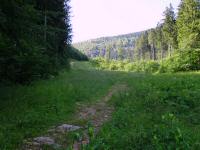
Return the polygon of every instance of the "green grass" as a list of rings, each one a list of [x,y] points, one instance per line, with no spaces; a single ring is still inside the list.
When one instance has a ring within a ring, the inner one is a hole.
[[[111,121],[105,125],[98,136],[90,145],[88,149],[96,147],[99,149],[131,150],[129,149],[144,150],[142,149],[151,150],[162,150],[166,149],[170,150],[179,149],[185,150],[186,149],[200,149],[200,77],[200,73],[178,73],[176,74],[165,74],[153,75],[137,76],[137,74],[127,74],[126,81],[130,88],[129,92],[119,94],[113,97],[112,104],[115,106],[116,110]]]
[[[75,62],[71,71],[62,73],[57,77],[44,81],[38,81],[28,86],[15,85],[15,86],[0,87],[0,149],[6,150],[19,148],[21,143],[24,139],[40,135],[52,126],[73,121],[76,108],[76,102],[83,103],[93,103],[107,93],[108,89],[113,85],[119,83],[126,83],[129,87],[129,91],[125,93],[119,93],[112,98],[111,103],[116,107],[112,120],[105,124],[97,138],[93,140],[91,144],[88,148],[107,149],[174,149],[174,147],[178,147],[182,149],[200,149],[200,73],[187,73],[167,74],[147,75],[140,73],[115,72],[109,71],[100,71],[92,69],[88,62]]]
[[[65,72],[60,74],[59,76],[49,80],[43,81],[38,81],[28,86],[20,86],[20,85],[4,87],[0,87],[0,149],[13,149],[20,146],[21,142],[25,139],[39,135],[46,131],[50,127],[54,125],[58,125],[60,123],[71,121],[73,120],[73,116],[76,108],[76,102],[87,103],[93,102],[103,96],[107,91],[111,85],[115,84],[116,78],[114,73],[108,72],[104,72],[92,70],[83,70],[83,69],[74,67],[74,69],[69,72]],[[86,61],[83,66],[85,67],[88,65]]]

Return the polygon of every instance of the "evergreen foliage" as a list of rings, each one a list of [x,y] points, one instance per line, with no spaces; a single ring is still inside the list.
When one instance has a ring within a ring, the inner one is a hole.
[[[159,72],[168,71],[174,72],[179,71],[198,70],[200,55],[199,56],[200,40],[200,0],[182,0],[180,4],[177,16],[174,11],[173,7],[171,4],[167,7],[163,14],[164,18],[161,23],[158,23],[157,27],[142,32],[131,34],[114,37],[102,38],[85,42],[75,44],[75,47],[82,50],[87,55],[92,58],[98,57],[102,57],[107,59],[111,59],[130,62],[134,64],[133,67],[129,64],[128,66],[131,68],[135,68],[137,69],[127,69],[132,71],[143,70],[143,71],[147,69],[141,69],[145,62],[148,67],[149,62],[156,61],[160,66]],[[114,70],[124,70],[124,63],[118,63],[118,61],[112,61],[114,60],[105,62],[99,61],[104,63],[103,68]],[[108,55],[108,44],[109,46],[109,58]],[[100,48],[102,52],[98,52]]]
[[[61,68],[68,66],[67,58],[70,47],[71,39],[70,11],[69,0],[38,0],[34,1],[30,0],[26,1],[18,0],[2,0],[0,7],[0,51],[0,76],[1,80],[8,80],[20,83],[29,82],[34,79],[41,78],[46,78],[51,75],[56,75]]]
[[[106,51],[109,47],[110,51],[110,59],[116,59],[120,60],[128,58],[131,59],[133,59],[134,53],[135,43],[136,39],[140,36],[142,32],[136,32],[138,33],[134,33],[116,36],[110,37],[104,37],[96,39],[86,41],[73,44],[73,46],[84,53],[89,57],[92,58],[99,57],[103,57],[105,58],[108,53],[106,53]]]
[[[179,8],[178,16],[177,20],[178,32],[178,36],[179,48],[183,49],[186,48],[200,48],[200,1],[198,0],[182,0],[180,5]]]
[[[164,38],[165,38],[168,45],[169,53],[169,54],[171,57],[172,49],[177,48],[177,33],[176,20],[174,10],[171,4],[170,5],[170,6],[166,8],[165,12],[164,13],[165,18],[164,21],[163,26]]]
[[[69,55],[71,59],[73,59],[81,61],[88,61],[88,57],[77,49],[73,47],[71,47],[69,51]]]

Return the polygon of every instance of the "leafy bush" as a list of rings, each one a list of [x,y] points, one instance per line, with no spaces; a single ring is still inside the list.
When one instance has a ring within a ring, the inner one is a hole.
[[[165,59],[161,61],[146,61],[130,62],[127,60],[120,61],[114,60],[110,60],[106,61],[105,59],[101,58],[97,58],[93,60],[92,61],[94,65],[95,63],[97,68],[98,67],[101,69],[128,71],[141,72],[153,73],[157,72],[161,73],[170,72],[189,71],[194,70],[200,70],[200,49],[188,49],[190,50],[186,50],[178,51],[171,57]]]
[[[109,65],[109,70],[117,70],[118,68],[119,67],[115,64],[117,63],[111,62]]]
[[[188,49],[190,50],[185,50],[181,52],[180,51],[178,57],[177,55],[178,59],[177,57],[178,63],[178,67],[180,67],[176,69],[179,71],[183,71],[196,70],[200,70],[200,49]]]
[[[200,70],[200,49],[191,49],[187,50],[179,51],[170,58],[167,59],[162,62],[160,68],[159,67],[159,72],[174,72],[185,71],[196,70]]]
[[[130,71],[135,70],[135,64],[133,63],[129,63],[124,66],[125,71]]]
[[[110,70],[114,70],[123,71],[123,70],[127,71],[144,72],[152,73],[156,72],[159,68],[159,63],[155,61],[148,61],[134,62],[130,62],[127,60],[122,61],[112,60],[107,61],[102,58],[96,58],[91,61],[93,65],[97,65],[95,66],[101,69]]]
[[[154,72],[158,71],[158,70],[160,66],[160,64],[158,62],[154,61],[148,61],[148,63],[147,61],[144,69],[146,70],[144,70],[145,72],[154,73]]]

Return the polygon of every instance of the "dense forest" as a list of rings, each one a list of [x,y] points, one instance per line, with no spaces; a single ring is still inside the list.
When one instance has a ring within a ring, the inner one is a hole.
[[[116,36],[110,37],[104,37],[96,39],[90,40],[83,42],[75,43],[72,45],[84,53],[89,57],[91,58],[100,57],[109,57],[109,59],[120,59],[133,58],[134,54],[134,50],[136,39],[138,39],[142,33],[143,32],[136,32],[138,33],[134,33]]]
[[[20,0],[1,0],[0,9],[0,80],[16,82],[22,83],[31,81],[35,79],[42,78],[46,78],[52,75],[56,75],[60,69],[69,67],[68,58],[70,58],[72,54],[78,55],[82,53],[73,52],[73,49],[71,49],[71,42],[72,36],[71,32],[72,30],[70,22],[70,9],[69,0],[30,0],[26,1]]]
[[[162,60],[166,58],[172,57],[178,53],[187,53],[187,51],[195,52],[199,54],[199,50],[197,51],[200,47],[200,2],[192,0],[183,0],[180,4],[178,10],[178,14],[175,13],[172,5],[170,4],[163,13],[164,19],[160,21],[157,25],[157,27],[141,32],[126,35],[96,39],[84,42],[74,44],[74,46],[82,51],[87,55],[92,58],[97,57],[102,57],[107,59],[124,60],[124,59],[136,62],[138,61],[157,60]]]
[[[150,59],[153,60],[157,60],[165,58],[169,56],[170,57],[175,53],[178,51],[183,51],[187,49],[195,49],[200,48],[200,19],[199,21],[200,13],[200,3],[199,1],[189,0],[185,0],[180,2],[182,3],[179,5],[178,14],[176,15],[173,8],[171,4],[166,9],[164,12],[164,18],[162,22],[158,24],[156,28],[143,32],[143,34],[137,39],[135,48],[136,54],[135,58],[138,60],[146,60]]]

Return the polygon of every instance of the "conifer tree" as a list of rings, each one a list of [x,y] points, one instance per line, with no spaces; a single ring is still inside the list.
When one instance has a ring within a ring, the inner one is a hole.
[[[165,12],[164,13],[165,18],[164,19],[163,29],[165,38],[168,44],[169,55],[171,56],[172,50],[175,48],[177,48],[177,33],[176,20],[174,10],[171,4],[170,5],[170,6],[166,8]]]
[[[120,40],[118,43],[117,55],[119,60],[122,60],[123,58],[123,41]]]
[[[162,23],[158,23],[157,27],[156,28],[156,44],[157,52],[159,52],[159,58],[162,59],[165,57],[165,54],[167,50],[167,43],[164,38],[163,28],[163,24]]]
[[[107,61],[110,60],[110,59],[111,55],[110,57],[111,53],[111,47],[112,49],[111,45],[108,45],[106,48],[106,52],[105,57]]]
[[[151,48],[150,55],[150,59],[156,60],[156,33],[155,29],[151,29],[148,34],[148,42]]]
[[[150,48],[148,42],[148,32],[146,31],[144,32],[143,32],[141,36],[137,39],[136,43],[135,50],[137,54],[137,59],[140,60],[145,60],[145,54],[150,51]]]
[[[179,10],[177,20],[178,32],[178,36],[179,48],[199,48],[200,46],[200,1],[198,0],[182,0],[180,6],[179,5]]]
[[[19,0],[1,0],[0,9],[0,53],[0,80],[9,80],[22,83],[31,81],[36,78],[45,78],[51,75],[57,74],[59,69],[67,65],[67,57],[69,57],[69,52],[71,40],[71,29],[69,11],[70,11],[69,0],[29,0],[25,1]]]

